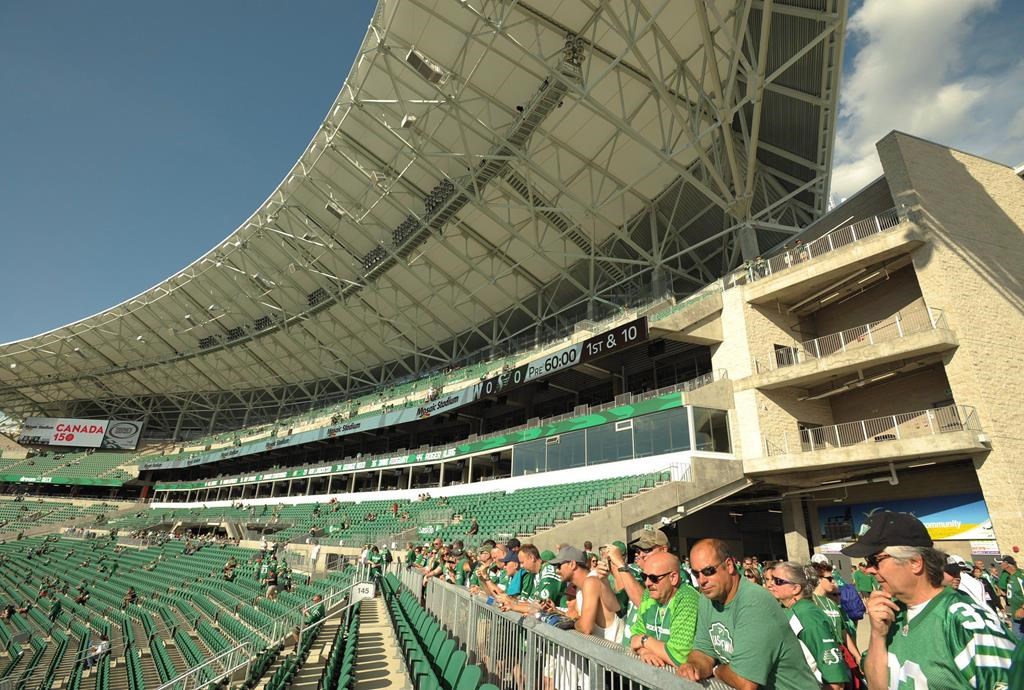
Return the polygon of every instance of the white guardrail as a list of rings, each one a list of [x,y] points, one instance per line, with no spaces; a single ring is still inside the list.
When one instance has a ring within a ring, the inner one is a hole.
[[[393,565],[390,571],[398,575],[403,586],[414,594],[467,655],[469,662],[483,666],[486,680],[504,690],[546,690],[551,689],[614,690],[699,690],[703,688],[725,690],[729,687],[713,679],[701,684],[683,680],[667,668],[658,668],[645,664],[622,646],[596,637],[559,629],[543,623],[533,616],[504,612],[463,588],[431,579],[424,589],[422,574]]]
[[[806,361],[828,357],[833,355],[931,330],[948,329],[945,316],[940,309],[922,308],[899,312],[887,318],[802,342],[793,347],[777,348],[764,360],[754,359],[755,374],[796,365]]]
[[[931,409],[902,413],[863,420],[799,430],[797,441],[791,443],[787,434],[779,444],[766,439],[765,447],[768,456],[800,452],[809,452],[833,448],[846,447],[869,442],[877,443],[961,431],[982,431],[975,408],[963,405],[950,405]]]
[[[748,284],[770,276],[868,237],[882,233],[899,225],[900,219],[894,207],[870,218],[864,219],[833,230],[807,243],[797,241],[793,246],[788,246],[780,253],[766,259],[760,257],[746,263],[744,267],[723,278],[723,285],[728,288],[737,285]]]

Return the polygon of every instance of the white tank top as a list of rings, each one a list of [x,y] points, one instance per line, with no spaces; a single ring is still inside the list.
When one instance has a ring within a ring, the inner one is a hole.
[[[613,624],[609,627],[602,627],[595,625],[591,634],[616,643],[621,642],[623,620],[615,616]],[[583,594],[581,588],[577,590],[576,596],[577,612],[582,614],[583,606]],[[587,577],[600,577],[596,570],[591,570]],[[600,602],[597,606],[602,606]]]

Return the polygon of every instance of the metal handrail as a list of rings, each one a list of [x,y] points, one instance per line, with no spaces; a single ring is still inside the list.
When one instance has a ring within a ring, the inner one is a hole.
[[[765,439],[765,452],[769,456],[800,452],[809,452],[851,446],[869,442],[878,443],[953,432],[982,430],[975,407],[963,405],[951,405],[929,409],[895,414],[875,418],[799,430],[798,441],[791,444],[789,434],[784,435],[781,443]]]
[[[409,589],[469,658],[469,662],[481,665],[490,680],[502,689],[538,690],[547,687],[579,687],[588,690],[605,687],[626,688],[662,688],[669,690],[723,689],[729,687],[712,678],[700,685],[679,678],[668,668],[657,668],[642,662],[623,646],[594,637],[545,625],[533,616],[501,611],[466,589],[431,578],[422,588],[422,578],[413,571],[405,571],[405,576],[398,575],[403,587]]]
[[[882,342],[888,341],[931,330],[949,329],[944,314],[940,309],[922,308],[897,313],[890,317],[798,343],[796,346],[776,349],[764,360],[754,358],[754,372],[759,373],[796,365],[809,360],[815,360]]]
[[[805,244],[800,242],[791,247],[787,245],[782,252],[766,259],[759,257],[755,260],[746,262],[745,266],[723,277],[723,284],[725,288],[752,283],[871,236],[885,232],[898,226],[901,221],[895,208],[891,208],[876,215],[833,230]]]

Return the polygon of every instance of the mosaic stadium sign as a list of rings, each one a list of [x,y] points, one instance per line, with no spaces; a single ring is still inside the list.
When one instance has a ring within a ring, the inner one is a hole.
[[[185,468],[265,452],[277,448],[288,447],[402,424],[442,414],[511,388],[618,351],[646,340],[649,336],[647,317],[643,317],[520,366],[510,371],[431,401],[426,401],[418,406],[357,417],[331,426],[242,444],[234,447],[191,454],[182,458],[164,458],[140,464],[140,471]]]

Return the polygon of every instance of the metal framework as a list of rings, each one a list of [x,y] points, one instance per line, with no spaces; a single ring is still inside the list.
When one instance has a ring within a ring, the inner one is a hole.
[[[826,208],[846,12],[846,0],[568,0],[537,4],[507,0],[381,0],[343,89],[304,153],[270,197],[234,233],[182,271],[120,305],[45,334],[0,346],[0,409],[15,417],[33,414],[147,418],[150,434],[165,435],[238,427],[338,399],[472,357],[491,356],[509,343],[664,294],[686,295],[797,232]]]

